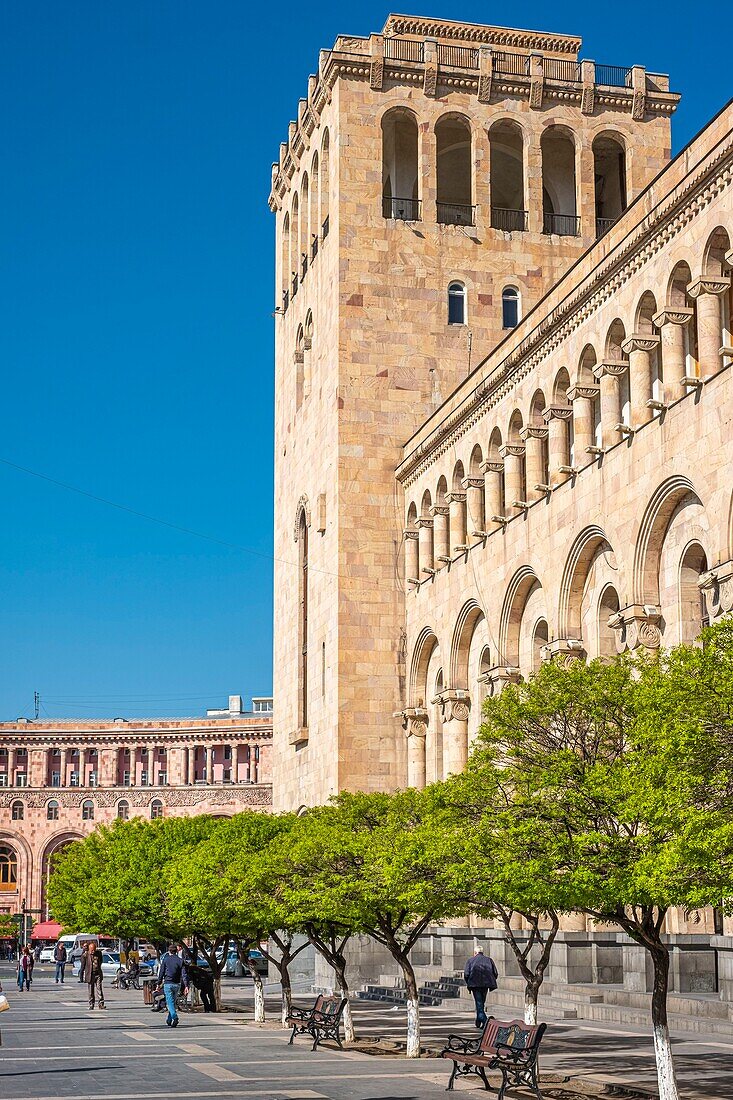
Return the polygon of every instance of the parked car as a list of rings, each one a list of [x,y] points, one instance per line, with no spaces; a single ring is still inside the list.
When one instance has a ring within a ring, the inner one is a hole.
[[[249,968],[244,968],[239,958],[238,952],[230,950],[225,967],[225,975],[236,977],[249,976]],[[263,954],[258,950],[254,949],[249,951],[249,959],[253,961],[257,972],[262,975],[266,975],[268,971],[268,963]]]
[[[39,958],[39,962],[43,964],[54,963],[55,961],[54,954],[56,944],[48,946],[44,946],[41,950]]]
[[[119,952],[102,951],[102,971],[104,978],[114,979],[120,967],[120,956]],[[79,973],[79,957],[73,961],[73,974],[78,977]],[[143,968],[141,966],[141,977]]]

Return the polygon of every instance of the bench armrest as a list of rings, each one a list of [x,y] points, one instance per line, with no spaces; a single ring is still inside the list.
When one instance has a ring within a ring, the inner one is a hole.
[[[302,1008],[295,1006],[291,1006],[288,1016],[291,1019],[306,1020],[310,1018],[312,1014],[312,1009],[308,1008],[309,1009]]]
[[[528,1061],[536,1055],[536,1048],[523,1048],[517,1049],[505,1043],[497,1042],[495,1045],[496,1057],[498,1060],[511,1061],[515,1063],[523,1061]]]
[[[452,1034],[448,1036],[445,1052],[454,1051],[458,1053],[469,1054],[475,1054],[479,1052],[480,1046],[480,1037],[468,1037]]]

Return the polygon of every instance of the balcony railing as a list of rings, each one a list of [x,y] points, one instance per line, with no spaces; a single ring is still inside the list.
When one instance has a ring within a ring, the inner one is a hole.
[[[314,261],[318,253],[319,241],[317,234],[313,234],[312,238],[311,249],[311,263]]]
[[[438,64],[447,67],[469,69],[479,69],[479,50],[474,48],[443,45],[438,44],[437,55]]]
[[[579,62],[561,59],[543,58],[543,70],[545,78],[566,82],[576,83],[581,81],[581,66]]]
[[[417,221],[421,220],[421,200],[415,199],[405,198],[383,197],[383,217],[387,219],[393,219],[407,221]]]
[[[462,225],[473,226],[475,223],[475,207],[471,205],[437,202],[437,223],[447,225]]]
[[[301,262],[301,281],[304,279],[307,272],[308,266],[308,257],[306,253],[303,252]]]
[[[328,235],[330,222],[329,221],[329,215],[326,216],[322,224],[322,239],[324,242]]]
[[[491,227],[505,232],[526,231],[528,226],[528,211],[522,210],[491,206]]]
[[[498,73],[512,75],[527,75],[529,71],[529,55],[517,53],[498,53],[494,54],[493,69]]]
[[[289,305],[289,294],[288,290],[285,290],[282,295],[282,310],[284,314],[287,310]]]
[[[297,272],[292,272],[291,293],[291,299],[294,299],[298,291],[299,281]]]
[[[613,218],[612,219],[602,218],[596,218],[596,237],[599,238],[603,236],[611,227],[617,219]]]
[[[601,85],[619,87],[631,87],[632,81],[632,70],[626,67],[601,64],[596,64],[595,69],[595,83]]]
[[[411,61],[423,63],[424,59],[424,42],[412,39],[390,38],[385,38],[385,58],[393,60]]]
[[[564,236],[578,236],[580,232],[580,218],[574,215],[546,213],[543,216],[543,233]]]

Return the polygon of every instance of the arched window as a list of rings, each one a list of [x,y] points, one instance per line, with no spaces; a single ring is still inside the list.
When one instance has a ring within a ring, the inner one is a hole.
[[[514,122],[502,120],[494,124],[489,131],[490,155],[491,221],[492,228],[508,232],[527,230],[527,215],[524,192],[524,142],[522,130]]]
[[[92,800],[88,799],[82,802],[82,820],[88,821],[94,819],[94,804]]]
[[[541,669],[543,662],[543,651],[549,640],[547,621],[543,618],[537,622],[534,630],[532,642],[532,672],[536,673]]]
[[[580,230],[576,209],[575,145],[572,137],[559,127],[551,126],[543,132],[541,140],[543,192],[543,233],[566,236],[577,236]]]
[[[283,221],[281,235],[281,291],[283,302],[283,308],[286,309],[289,301],[290,279],[290,214],[286,211]]]
[[[329,133],[327,129],[322,142],[321,155],[320,204],[321,232],[323,242],[329,233],[330,186],[329,169],[330,139]]]
[[[466,289],[463,283],[459,282],[452,282],[448,288],[448,324],[463,325],[466,323]]]
[[[24,818],[24,806],[23,801],[17,800],[12,803],[11,816],[13,821],[22,821]]]
[[[300,280],[299,277],[299,254],[300,232],[300,219],[299,196],[297,190],[293,197],[291,212],[290,235],[290,261],[291,269],[290,273],[291,285],[291,296],[294,298],[297,292]]]
[[[156,799],[152,801],[150,808],[150,818],[153,820],[161,819],[163,816],[163,805],[162,800]]]
[[[387,113],[382,120],[383,152],[382,177],[383,212],[384,218],[411,221],[420,220],[420,208],[418,186],[418,130],[416,118],[412,112],[398,108]]]
[[[311,209],[310,232],[310,247],[311,263],[315,258],[318,251],[320,230],[321,226],[320,219],[320,203],[319,158],[317,150],[313,158],[311,168]]]
[[[308,723],[308,587],[308,528],[305,508],[301,508],[298,526],[299,560],[299,715],[301,729],[307,729]]]
[[[52,800],[47,803],[47,820],[51,821],[55,821],[59,819],[59,804],[57,800]]]
[[[126,800],[121,800],[117,806],[117,818],[125,821],[129,819],[130,805]]]
[[[593,142],[595,193],[596,236],[602,236],[619,217],[627,206],[626,181],[625,150],[620,140],[610,135],[600,135]]]
[[[0,846],[0,891],[13,891],[17,889],[17,856],[13,849],[6,845]]]
[[[472,198],[472,141],[470,125],[464,118],[449,117],[440,120],[436,126],[437,184],[437,221],[441,224],[474,225]]]
[[[680,563],[679,582],[679,643],[690,644],[698,638],[702,630],[710,624],[705,597],[699,586],[700,576],[708,570],[707,556],[699,543],[692,543],[686,550]]]
[[[502,328],[509,329],[516,327],[519,321],[519,294],[517,289],[512,286],[507,286],[502,292]]]

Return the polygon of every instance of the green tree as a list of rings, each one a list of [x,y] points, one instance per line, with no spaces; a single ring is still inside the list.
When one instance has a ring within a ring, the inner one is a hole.
[[[733,885],[714,860],[724,848],[730,831],[730,800],[717,769],[731,730],[722,719],[719,731],[709,729],[710,704],[705,704],[706,689],[698,684],[699,712],[690,719],[680,679],[705,672],[698,651],[689,648],[673,655],[570,665],[546,664],[530,682],[506,689],[500,696],[487,702],[477,759],[501,767],[513,792],[512,812],[518,825],[555,838],[552,862],[566,880],[563,904],[582,910],[599,922],[614,923],[649,953],[654,971],[651,1010],[660,1100],[678,1100],[667,1018],[669,952],[663,936],[664,919],[669,907],[715,904]],[[721,717],[733,698],[716,708]]]
[[[0,939],[10,939],[17,941],[19,937],[19,924],[10,914],[0,914]]]

